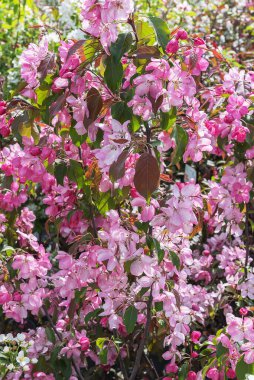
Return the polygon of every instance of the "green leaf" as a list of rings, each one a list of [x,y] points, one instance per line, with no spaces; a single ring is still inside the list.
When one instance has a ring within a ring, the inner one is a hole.
[[[86,135],[79,135],[74,127],[71,127],[69,132],[70,134],[70,136],[74,145],[77,145],[75,146],[80,147],[84,142],[86,139]]]
[[[237,379],[240,380],[244,380],[246,379],[246,375],[253,375],[254,373],[254,363],[252,364],[248,364],[244,362],[244,356],[242,356],[240,360],[238,362],[236,366],[236,371]]]
[[[114,92],[116,92],[120,87],[122,82],[123,72],[123,68],[121,63],[119,62],[115,62],[113,56],[108,56],[110,57],[107,57],[105,62],[106,66],[104,77],[106,83],[110,90]]]
[[[153,46],[156,41],[156,36],[154,30],[154,29],[149,23],[149,22],[139,20],[135,23],[138,40],[138,44],[140,45],[144,45]]]
[[[132,40],[132,35],[129,31],[129,33],[125,33],[119,34],[118,38],[117,38],[116,42],[112,43],[110,47],[110,51],[113,57],[115,62],[116,62],[120,61],[122,57],[130,48],[132,44],[133,38]]]
[[[186,147],[188,143],[188,135],[186,131],[181,127],[178,125],[177,124],[174,130],[174,135],[176,143],[176,147],[174,151],[173,157],[172,164],[175,164],[179,162],[182,158],[185,151]]]
[[[104,349],[100,351],[99,356],[101,363],[101,364],[106,365],[107,363],[107,355],[108,351],[107,348],[104,348]]]
[[[216,348],[216,357],[219,358],[223,355],[224,355],[228,353],[228,349],[223,346],[221,342],[220,342]]]
[[[128,333],[129,334],[130,334],[134,331],[135,325],[137,321],[138,313],[135,307],[133,306],[129,306],[125,312],[124,316],[123,318],[126,329]]]
[[[56,341],[55,334],[52,328],[48,327],[47,326],[45,330],[46,334],[46,335],[48,339],[48,340],[54,344]]]
[[[112,118],[117,120],[121,123],[123,124],[126,121],[131,119],[132,115],[130,108],[129,108],[125,102],[118,102],[113,105],[111,109]]]
[[[64,178],[67,174],[67,167],[65,162],[61,161],[62,162],[56,163],[54,171],[54,174],[58,184],[63,185],[64,179]]]
[[[97,316],[104,310],[100,308],[98,309],[97,309],[88,313],[85,317],[84,319],[85,323],[87,323],[93,318],[97,317]]]
[[[176,253],[172,251],[168,252],[170,253],[171,260],[174,266],[179,270],[180,268],[180,259]]]
[[[155,302],[155,309],[158,313],[159,312],[163,310],[163,302],[161,301],[159,302]]]
[[[67,175],[70,181],[71,181],[75,182],[78,186],[81,189],[84,184],[84,179],[83,177],[84,173],[83,168],[80,162],[70,159],[70,164],[67,170]]]
[[[101,349],[103,349],[105,342],[108,341],[108,338],[97,338],[96,342],[96,346]]]
[[[148,235],[146,241],[148,246],[151,251],[155,250],[156,253],[158,258],[158,262],[161,263],[162,259],[163,260],[165,253],[163,249],[161,249],[160,244],[158,240]]]
[[[143,295],[149,291],[151,289],[148,287],[144,287],[146,288],[143,288],[139,291],[138,296],[143,297]]]
[[[189,370],[189,365],[188,363],[184,363],[183,366],[182,364],[178,374],[178,380],[185,380],[187,378],[188,368]]]
[[[168,131],[169,129],[173,127],[176,121],[177,110],[176,107],[172,107],[168,113],[161,112],[161,122],[160,127],[164,130]]]
[[[150,16],[149,18],[152,23],[156,33],[158,42],[162,47],[165,51],[166,46],[169,41],[170,32],[166,22],[159,18],[158,17]]]

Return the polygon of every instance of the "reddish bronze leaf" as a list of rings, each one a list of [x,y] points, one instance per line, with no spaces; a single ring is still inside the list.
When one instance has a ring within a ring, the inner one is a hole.
[[[160,52],[156,47],[152,46],[147,46],[143,45],[145,46],[140,46],[135,52],[134,54],[136,54],[137,58],[141,59],[145,59],[158,58],[160,57]]]
[[[84,126],[87,127],[93,122],[96,120],[103,106],[103,102],[101,96],[99,92],[96,88],[92,88],[88,91],[87,96],[87,105],[89,113],[89,117],[87,118],[86,116],[84,119]]]
[[[134,179],[134,184],[138,192],[147,199],[159,186],[160,176],[160,172],[158,163],[155,157],[151,154],[146,152],[141,155],[136,164],[135,174]]]
[[[49,110],[50,116],[55,116],[58,112],[62,110],[66,101],[66,94],[64,93],[65,94],[60,95],[55,102],[51,105]]]
[[[38,72],[40,75],[40,79],[41,81],[44,80],[48,73],[49,72],[54,68],[55,64],[55,57],[54,53],[48,53],[45,58],[45,59],[42,60],[38,68]]]
[[[125,162],[129,153],[129,151],[128,150],[124,150],[120,155],[116,161],[112,164],[109,170],[109,174],[111,179],[115,181],[123,177],[125,172]]]
[[[85,40],[80,40],[76,42],[75,42],[68,51],[68,52],[66,60],[67,62],[69,58],[85,43]]]

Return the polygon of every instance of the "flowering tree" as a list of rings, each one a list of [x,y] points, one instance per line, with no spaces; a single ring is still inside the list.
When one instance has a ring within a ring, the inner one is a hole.
[[[132,0],[84,0],[81,12],[83,39],[60,41],[58,52],[53,50],[44,32],[37,44],[31,43],[20,57],[22,82],[9,100],[0,102],[1,166],[2,185],[0,195],[1,266],[0,303],[2,316],[0,342],[0,373],[2,379],[122,379],[126,380],[143,379],[245,379],[246,374],[254,374],[254,329],[252,313],[254,302],[252,258],[252,201],[254,142],[252,114],[253,104],[254,72],[234,67],[214,48],[209,48],[202,37],[178,27],[171,30],[163,19],[136,13]]]

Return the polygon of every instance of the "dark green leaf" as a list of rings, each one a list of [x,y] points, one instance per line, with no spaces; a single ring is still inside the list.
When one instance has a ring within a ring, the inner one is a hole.
[[[180,268],[180,259],[176,253],[172,251],[168,252],[170,253],[171,260],[174,266],[179,270]]]
[[[75,298],[73,298],[70,303],[68,310],[68,313],[67,313],[70,319],[72,320],[74,316],[76,310],[76,306],[77,304]]]
[[[189,369],[189,364],[187,363],[185,363],[181,365],[178,375],[178,380],[186,380],[188,371]]]
[[[97,309],[88,313],[85,317],[84,321],[86,322],[84,323],[87,323],[92,319],[98,316],[98,315],[104,310],[100,308],[98,309]]]
[[[227,354],[228,353],[228,349],[224,347],[221,343],[221,341],[216,348],[216,357],[219,358],[223,355]]]
[[[175,164],[179,162],[182,158],[185,151],[186,147],[188,143],[188,135],[186,131],[180,126],[178,125],[177,124],[174,130],[174,135],[176,143],[176,146],[173,154],[173,158],[172,163]]]
[[[236,371],[237,379],[240,380],[246,380],[246,376],[249,375],[254,375],[254,362],[253,364],[249,364],[245,363],[244,358],[244,356],[242,356],[240,360],[238,362],[236,366]]]
[[[126,329],[129,334],[130,334],[134,331],[135,325],[137,321],[138,313],[135,307],[133,306],[129,306],[125,312],[125,313],[123,318]]]
[[[149,18],[152,23],[156,33],[159,44],[161,45],[164,50],[165,50],[166,46],[169,41],[170,32],[166,22],[159,18],[158,17],[150,16]]]
[[[54,174],[58,184],[63,185],[64,179],[67,173],[67,168],[66,163],[61,161],[62,162],[57,163],[55,166]]]
[[[52,328],[48,327],[45,328],[46,335],[49,341],[53,343],[53,345],[56,341],[55,334]]]
[[[110,90],[114,92],[116,92],[120,87],[122,82],[123,72],[123,68],[121,63],[119,62],[115,62],[112,56],[106,58],[105,65],[106,63],[106,68],[104,74],[104,78],[106,83]]]
[[[81,189],[84,184],[84,179],[83,177],[84,173],[83,168],[81,163],[77,161],[71,159],[69,167],[67,169],[67,175],[70,181],[71,181],[75,182],[78,186]]]
[[[112,43],[110,47],[110,51],[113,57],[115,62],[116,62],[120,61],[122,57],[130,48],[132,44],[132,35],[129,31],[129,33],[125,33],[119,34],[118,38],[117,38],[116,42]]]

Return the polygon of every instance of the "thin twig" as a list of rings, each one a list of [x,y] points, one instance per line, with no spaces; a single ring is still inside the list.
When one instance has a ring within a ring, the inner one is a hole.
[[[118,355],[117,359],[118,359],[120,367],[122,374],[123,374],[124,380],[128,380],[128,374],[126,369],[125,364],[122,357],[121,358],[121,354],[119,351]],[[118,338],[116,329],[113,329],[113,333],[115,338],[117,339]]]
[[[148,302],[147,305],[147,319],[144,331],[144,333],[137,351],[136,358],[132,372],[130,377],[129,380],[135,380],[140,367],[140,364],[144,349],[144,348],[148,335],[151,322],[151,317],[152,299],[153,301],[152,293],[153,287],[152,285],[151,289]]]
[[[149,355],[144,354],[145,357],[150,366],[154,372],[156,376],[156,379],[158,380],[160,377],[155,367],[153,361],[147,356]]]
[[[57,330],[47,310],[45,306],[43,306],[43,311],[44,311],[49,322],[54,332],[58,338],[60,342],[63,342],[62,336],[61,335]],[[80,368],[79,368],[74,360],[74,358],[71,358],[71,361],[76,373],[79,380],[85,380],[83,376],[80,371]]]

